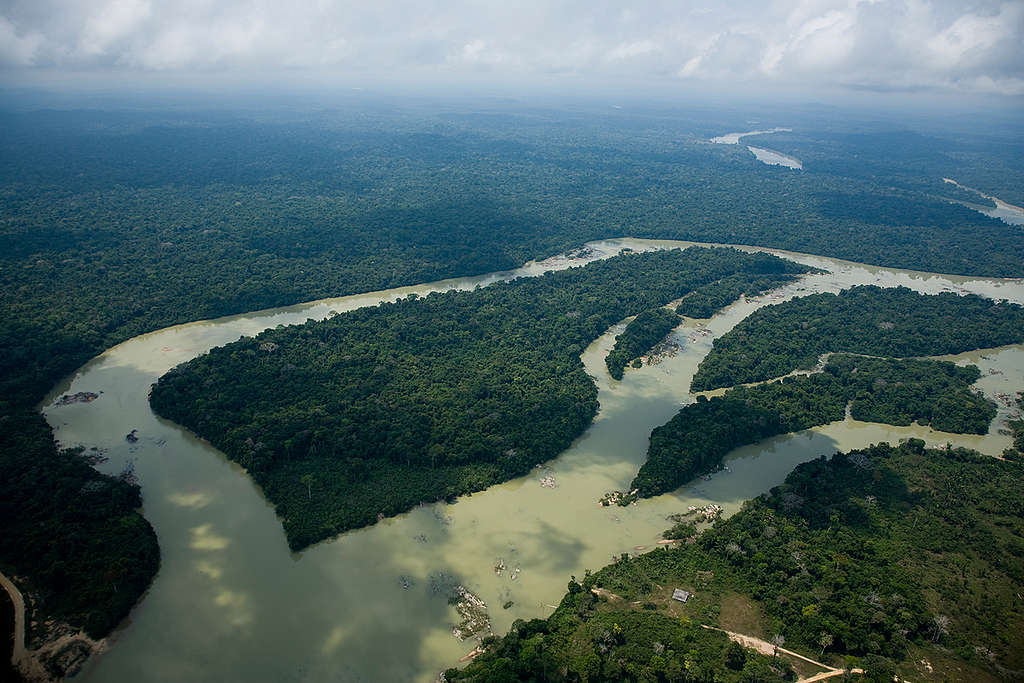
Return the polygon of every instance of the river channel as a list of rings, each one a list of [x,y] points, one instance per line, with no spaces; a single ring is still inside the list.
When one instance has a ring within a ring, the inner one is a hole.
[[[626,488],[645,457],[649,432],[693,399],[688,390],[691,377],[714,340],[760,306],[817,292],[836,292],[857,284],[904,285],[921,292],[960,291],[1024,303],[1024,281],[946,276],[878,268],[814,256],[743,247],[747,251],[769,251],[825,270],[761,297],[740,300],[708,321],[687,320],[674,334],[682,350],[642,369],[628,369],[622,382],[608,377],[603,361],[621,324],[591,344],[581,358],[598,385],[601,408],[593,424],[564,454],[533,473],[454,502],[430,505],[292,554],[273,510],[245,472],[208,444],[150,412],[147,396],[150,385],[169,369],[214,347],[274,326],[294,324],[416,293],[469,288],[512,277],[532,275],[613,255],[626,247],[641,250],[690,246],[685,242],[622,239],[592,243],[584,256],[554,258],[513,271],[339,298],[172,327],[131,339],[105,352],[55,388],[42,408],[62,445],[100,449],[109,460],[99,468],[114,474],[132,460],[143,492],[144,512],[159,536],[163,562],[152,587],[113,638],[108,651],[92,660],[75,680],[94,681],[429,681],[475,647],[473,641],[458,641],[450,632],[458,617],[447,601],[451,584],[460,582],[486,601],[495,633],[504,633],[515,619],[547,616],[563,595],[569,576],[601,567],[623,553],[651,550],[669,525],[666,516],[714,501],[733,514],[744,501],[778,485],[796,464],[833,451],[915,436],[937,446],[951,442],[996,455],[1010,443],[998,430],[1010,412],[1003,404],[989,435],[953,436],[918,427],[897,428],[848,420],[739,449],[727,458],[728,470],[635,506],[603,508],[596,501],[606,491]],[[977,386],[990,397],[1024,388],[1024,346],[957,355],[956,361],[978,363],[984,373]],[[56,406],[59,395],[82,390],[101,394],[94,402]],[[124,435],[137,428],[140,441],[128,444]],[[554,477],[555,488],[540,485],[543,477]],[[507,569],[499,574],[493,568],[501,559]]]

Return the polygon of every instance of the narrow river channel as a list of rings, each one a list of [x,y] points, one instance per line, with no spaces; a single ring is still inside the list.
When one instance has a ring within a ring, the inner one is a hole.
[[[621,383],[608,378],[603,360],[621,326],[594,341],[582,358],[599,387],[600,411],[591,427],[563,455],[532,474],[449,504],[433,504],[292,554],[274,512],[244,471],[210,446],[148,410],[148,387],[170,368],[217,346],[274,326],[298,323],[416,293],[467,288],[607,257],[626,247],[639,250],[690,246],[685,242],[622,239],[592,243],[586,256],[553,258],[515,271],[371,293],[177,326],[137,337],[106,351],[54,389],[42,408],[62,445],[100,449],[109,460],[100,469],[114,474],[131,460],[143,491],[144,512],[158,533],[163,559],[157,579],[105,653],[93,659],[76,680],[104,682],[213,681],[432,680],[475,646],[452,637],[451,626],[459,619],[446,601],[452,582],[461,583],[485,599],[495,632],[504,633],[515,619],[547,616],[563,594],[569,577],[605,565],[619,554],[651,549],[670,525],[665,516],[714,501],[733,514],[744,501],[777,485],[796,464],[838,450],[917,436],[937,446],[952,442],[996,455],[1010,443],[998,430],[1009,412],[1005,405],[987,436],[955,436],[920,427],[899,428],[847,421],[741,448],[728,457],[729,470],[629,508],[601,508],[596,501],[606,491],[626,488],[645,456],[648,435],[692,398],[688,391],[691,376],[715,339],[759,307],[785,299],[862,284],[903,285],[925,293],[955,290],[1024,303],[1024,281],[945,276],[871,267],[825,258],[763,249],[831,272],[807,277],[763,297],[739,301],[709,321],[688,321],[675,332],[681,352],[638,370],[628,369]],[[957,361],[978,363],[984,373],[978,385],[989,397],[1024,387],[1024,346],[958,355]],[[56,406],[59,395],[82,390],[101,394],[91,403]],[[137,428],[140,441],[128,444],[124,435]],[[546,476],[554,477],[555,489],[539,483]],[[508,569],[499,574],[493,569],[500,559]]]

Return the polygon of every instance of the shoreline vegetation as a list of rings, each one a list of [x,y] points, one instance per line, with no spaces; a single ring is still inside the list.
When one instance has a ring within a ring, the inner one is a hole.
[[[997,412],[996,404],[973,392],[970,387],[981,375],[976,366],[961,367],[945,361],[880,359],[844,354],[831,355],[821,372],[790,377],[749,387],[739,386],[711,399],[698,395],[697,402],[683,407],[672,420],[652,432],[647,458],[629,488],[634,494],[617,498],[621,506],[634,500],[669,492],[718,467],[726,454],[741,446],[756,443],[769,437],[799,431],[843,419],[848,409],[853,419],[897,425],[930,424],[934,429],[954,433],[985,433]]]
[[[130,585],[119,584],[116,601],[103,596],[126,560],[120,541],[81,544],[78,525],[63,526],[65,498],[38,493],[64,489],[57,475],[71,469],[78,488],[118,486],[115,478],[85,472],[91,458],[60,450],[37,406],[54,385],[104,350],[142,333],[181,323],[352,293],[499,270],[635,227],[635,236],[758,245],[824,255],[884,266],[1002,277],[1024,276],[1024,244],[999,222],[933,196],[960,190],[938,180],[953,163],[961,181],[1021,205],[1017,150],[958,133],[956,158],[942,150],[951,139],[872,130],[855,136],[829,131],[779,134],[781,148],[807,162],[802,176],[770,174],[748,155],[703,142],[716,131],[737,129],[741,120],[708,120],[708,111],[672,115],[638,109],[628,118],[550,110],[541,123],[532,109],[499,114],[401,109],[390,104],[365,110],[283,119],[213,112],[60,110],[0,113],[4,134],[0,139],[0,347],[0,469],[21,475],[0,481],[0,511],[13,521],[0,544],[0,569],[29,581],[25,591],[38,600],[34,623],[72,614],[80,585],[101,622],[112,623],[152,580],[152,562],[143,562]],[[159,553],[153,531],[136,511],[116,508],[103,520],[84,506],[96,539],[117,538],[127,524],[133,531],[127,545],[150,557]],[[64,573],[52,575],[33,560],[38,529],[48,529]],[[568,125],[582,137],[563,137]]]
[[[707,319],[742,296],[758,296],[793,281],[790,276],[751,276],[743,274],[736,274],[697,289],[683,297],[676,309],[677,315],[700,319]]]
[[[637,315],[616,338],[614,346],[605,359],[606,366],[611,377],[617,380],[623,379],[625,367],[630,363],[634,367],[641,367],[642,363],[641,357],[666,337],[681,321],[680,316],[664,307],[645,311]]]
[[[626,492],[613,492],[602,499],[624,505],[678,488],[695,477],[714,470],[730,450],[768,438],[842,420],[848,411],[853,419],[904,426],[916,422],[950,433],[986,433],[998,407],[969,388],[981,375],[975,366],[959,367],[949,362],[898,358],[948,354],[1024,341],[1024,307],[971,295],[923,295],[902,287],[888,289],[861,285],[836,294],[815,294],[760,308],[715,341],[712,351],[702,360],[691,384],[691,392],[730,386],[723,396],[697,396],[697,401],[680,409],[671,421],[652,431],[646,459]],[[787,375],[798,370],[814,370],[826,358],[818,370],[806,375]]]
[[[845,352],[872,356],[900,358],[943,355],[1024,342],[1024,307],[971,294],[963,296],[949,291],[934,295],[919,294],[905,287],[885,288],[869,285],[854,287],[836,294],[815,294],[760,308],[715,341],[713,349],[700,364],[691,384],[691,391],[702,391],[777,378],[793,371],[814,369],[821,355],[832,352]]]
[[[1019,594],[1024,578],[1019,561],[1024,524],[1018,493],[1024,485],[1024,466],[960,449],[925,449],[923,441],[911,439],[895,447],[885,443],[800,464],[778,488],[745,503],[740,511],[681,545],[623,557],[578,581],[574,576],[562,601],[550,618],[516,622],[507,636],[484,639],[479,656],[463,669],[445,671],[447,681],[616,679],[641,680],[677,671],[694,677],[689,660],[706,668],[701,676],[730,681],[739,673],[768,680],[785,674],[786,663],[775,658],[757,659],[753,652],[699,640],[699,625],[727,629],[787,646],[836,668],[862,668],[870,680],[933,677],[961,680],[998,680],[1024,668],[1024,627]],[[676,587],[691,593],[684,604],[671,599]],[[614,625],[628,624],[619,637]],[[745,667],[759,666],[757,677]]]
[[[780,275],[804,273],[807,268],[766,254],[748,254],[732,249],[694,248],[638,254],[628,253],[572,269],[495,284],[469,292],[438,293],[338,315],[328,320],[271,331],[218,348],[165,374],[150,392],[153,410],[205,438],[247,469],[275,506],[294,550],[404,511],[424,501],[450,500],[522,474],[564,450],[589,424],[597,410],[597,389],[579,359],[583,348],[624,317],[672,302],[690,291],[737,272]]]

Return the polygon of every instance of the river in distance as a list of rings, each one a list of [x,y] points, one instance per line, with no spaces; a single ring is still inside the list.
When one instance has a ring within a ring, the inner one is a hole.
[[[948,435],[918,426],[900,428],[847,420],[739,449],[727,457],[728,470],[628,508],[599,506],[598,499],[607,491],[626,488],[645,457],[649,433],[694,399],[688,391],[691,378],[714,340],[760,306],[817,292],[836,292],[854,285],[907,286],[922,292],[959,291],[1024,303],[1023,281],[948,276],[872,267],[826,258],[762,249],[830,272],[806,276],[765,296],[738,301],[708,321],[686,320],[674,333],[681,351],[613,381],[603,365],[620,324],[588,346],[581,358],[599,388],[600,410],[591,426],[566,452],[530,474],[448,504],[435,503],[319,544],[297,554],[291,553],[272,507],[245,472],[205,442],[149,411],[148,388],[167,370],[214,347],[277,325],[295,324],[414,293],[462,289],[608,257],[627,247],[637,251],[690,246],[685,242],[621,239],[591,243],[586,253],[553,258],[514,271],[358,295],[176,326],[136,337],[106,351],[55,388],[42,407],[61,445],[99,449],[109,460],[99,468],[115,474],[131,461],[143,490],[144,514],[158,533],[163,562],[151,588],[112,639],[108,651],[92,659],[76,680],[109,683],[151,681],[429,681],[475,647],[452,636],[457,614],[447,601],[453,584],[462,584],[485,600],[495,633],[505,633],[514,620],[548,616],[563,594],[570,576],[603,566],[620,554],[650,551],[671,523],[666,516],[713,502],[733,514],[744,501],[776,486],[799,462],[872,443],[918,437],[933,445],[961,445],[998,455],[1010,442],[998,431],[1011,411],[1004,403],[989,435]],[[978,363],[983,374],[977,386],[990,397],[1024,387],[1024,346],[1014,346],[959,355],[956,361]],[[56,406],[59,395],[82,390],[101,394],[94,402]],[[124,435],[137,428],[140,441],[129,444]]]

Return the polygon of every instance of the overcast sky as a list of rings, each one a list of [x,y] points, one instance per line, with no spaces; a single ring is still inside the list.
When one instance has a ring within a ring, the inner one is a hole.
[[[339,79],[391,78],[398,81],[452,81],[639,82],[684,87],[715,83],[750,83],[786,87],[1024,95],[1024,0],[963,2],[916,0],[734,0],[727,3],[652,0],[616,3],[599,0],[440,1],[366,0],[359,2],[309,0],[0,0],[0,80],[25,82],[59,74],[109,78],[111,82],[151,77],[261,75],[269,80],[308,77]]]

